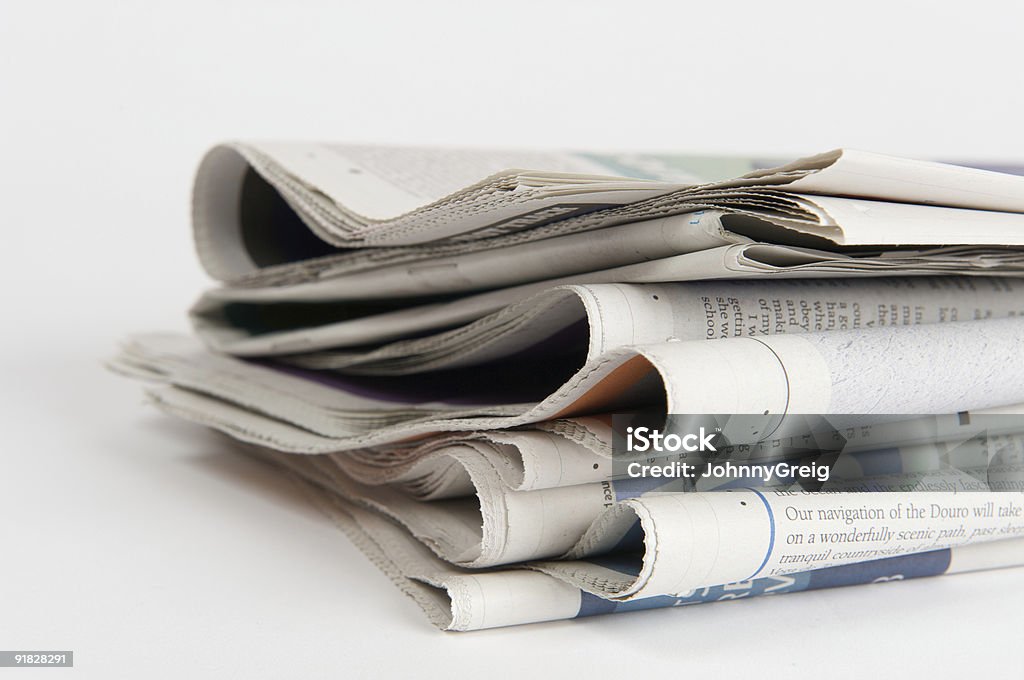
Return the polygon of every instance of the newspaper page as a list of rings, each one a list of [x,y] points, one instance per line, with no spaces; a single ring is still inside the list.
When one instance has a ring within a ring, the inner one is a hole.
[[[658,284],[602,284],[567,286],[542,292],[464,326],[440,333],[366,349],[366,335],[359,336],[360,349],[340,349],[355,343],[351,335],[354,323],[349,321],[234,337],[213,325],[200,326],[202,335],[213,348],[242,356],[286,355],[288,362],[301,367],[386,375],[445,369],[483,363],[518,354],[543,352],[558,339],[586,348],[588,361],[616,347],[674,340],[696,340],[974,320],[1024,315],[1024,283],[1008,278],[927,277],[864,279],[792,279],[763,282],[731,281]],[[449,307],[474,306],[473,301],[452,302]],[[446,321],[463,314],[442,314]]]
[[[622,162],[611,164],[592,154],[383,147],[310,143],[251,142],[227,144],[213,148],[202,161],[196,180],[193,214],[200,257],[210,273],[219,278],[234,278],[256,268],[311,254],[328,255],[334,247],[420,243],[474,231],[476,238],[516,231],[580,213],[642,200],[677,189],[695,179],[679,165],[659,164],[662,180],[615,176]],[[323,243],[319,246],[306,238],[306,250],[283,247],[259,212],[250,215],[245,209],[254,201],[263,206],[281,201],[298,218],[285,228],[308,231]],[[276,242],[279,248],[261,247]]]
[[[681,490],[674,478],[616,475],[625,465],[624,459],[614,461],[567,441],[543,437],[543,433],[526,431],[513,433],[479,433],[459,438],[444,438],[431,447],[421,447],[422,457],[388,470],[366,470],[371,462],[380,468],[389,451],[355,452],[317,458],[311,463],[332,480],[332,489],[397,520],[444,559],[464,567],[485,567],[556,557],[573,547],[606,509],[622,501]],[[799,465],[811,469],[827,483],[820,490],[978,491],[1024,489],[1024,467],[1019,462],[1024,451],[1024,433],[1006,437],[990,437],[975,447],[964,447],[962,442],[937,442],[926,446],[878,449],[826,464],[824,455],[792,457],[781,458],[788,471]],[[764,493],[806,491],[797,480],[728,476],[716,472],[734,458],[722,450],[692,492],[754,488]],[[557,482],[526,489],[513,473],[531,468],[562,469]],[[637,459],[629,468],[652,467],[650,459]],[[529,460],[540,447],[545,455],[542,465]],[[779,469],[778,454],[772,461],[757,468]],[[663,471],[671,468],[668,459],[656,461]],[[870,473],[879,467],[889,473],[879,476]],[[518,441],[514,453],[504,441]],[[1024,431],[1020,418],[1015,418],[1017,430]],[[893,461],[907,463],[903,472]]]
[[[987,491],[967,494],[922,491],[908,496],[889,493],[837,493],[737,490],[723,492],[658,494],[625,501],[613,507],[596,520],[582,540],[560,561],[544,562],[539,568],[593,593],[616,599],[638,599],[660,595],[676,595],[721,583],[741,582],[760,577],[777,576],[875,559],[1021,536],[1024,532],[1024,494]],[[617,549],[638,521],[644,536],[639,574],[609,576],[610,570],[576,560]]]
[[[465,631],[665,607],[674,607],[768,595],[776,595],[824,588],[890,582],[922,577],[1015,566],[1024,563],[1024,539],[1020,538],[972,544],[782,575],[760,577],[729,584],[718,584],[673,596],[659,596],[631,600],[611,599],[583,590],[562,579],[537,570],[509,569],[474,571],[458,568],[436,557],[424,544],[383,516],[329,491],[331,482],[300,458],[266,452],[275,462],[294,470],[309,497],[331,517],[369,558],[390,577],[399,589],[414,600],[433,624],[443,630]]]
[[[468,323],[559,286],[638,282],[679,282],[705,279],[742,278],[737,271],[722,267],[744,268],[747,276],[763,276],[772,271],[785,277],[820,278],[843,273],[836,262],[829,264],[790,261],[782,267],[764,264],[765,252],[758,253],[759,260],[751,260],[743,245],[730,248],[713,249],[590,274],[508,288],[456,299],[441,299],[405,308],[390,301],[376,304],[372,298],[356,305],[346,302],[349,297],[283,299],[276,290],[211,291],[192,309],[192,320],[198,334],[217,349],[243,355],[295,353],[331,347],[364,346]],[[870,272],[859,263],[859,273],[877,277],[956,273],[964,271],[959,265],[943,269],[935,263],[929,271],[902,268],[906,261],[890,259]],[[987,259],[975,273],[1009,274],[1015,269],[1001,256],[997,268]],[[775,282],[752,281],[750,286],[775,286]],[[853,287],[871,290],[874,283],[860,283]],[[317,290],[318,296],[330,293],[325,289]]]
[[[432,433],[513,427],[552,419],[612,412],[619,408],[661,404],[666,413],[839,413],[940,414],[1024,403],[1024,366],[1004,360],[1024,351],[1023,318],[879,328],[648,344],[609,351],[565,379],[549,368],[533,373],[514,363],[506,376],[492,370],[483,384],[472,371],[397,377],[387,381],[254,363],[205,351],[193,341],[179,336],[142,336],[126,346],[110,366],[126,374],[169,384],[171,388],[150,392],[156,403],[167,410],[230,432],[244,440],[298,452],[328,452],[378,445]]]
[[[235,281],[264,268],[336,255],[338,247],[394,247],[503,238],[511,234],[540,238],[707,209],[726,211],[732,218],[726,229],[783,244],[902,246],[911,245],[1023,245],[1020,197],[1024,179],[1010,175],[844,150],[800,161],[776,171],[749,174],[731,182],[693,186],[684,182],[694,176],[679,169],[686,163],[640,162],[624,169],[640,177],[613,176],[623,168],[622,159],[603,159],[595,154],[517,153],[394,149],[294,143],[234,143],[213,148],[200,167],[195,186],[193,212],[198,252],[209,273],[218,278]],[[660,179],[643,178],[656,165]],[[541,225],[558,225],[550,231],[536,232]],[[448,255],[473,249],[455,247]]]

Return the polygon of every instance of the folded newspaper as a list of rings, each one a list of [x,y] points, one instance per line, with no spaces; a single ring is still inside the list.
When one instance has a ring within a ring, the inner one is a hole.
[[[163,410],[229,434],[240,450],[280,466],[442,629],[465,630],[1024,564],[1024,350],[1024,177],[842,149],[764,170],[754,161],[649,155],[471,151],[282,143],[231,143],[209,151],[196,176],[193,224],[200,260],[222,285],[202,295],[190,313],[199,338],[150,333],[129,339],[109,365],[118,372],[153,383],[147,394]],[[697,443],[682,452],[629,448],[642,431]]]

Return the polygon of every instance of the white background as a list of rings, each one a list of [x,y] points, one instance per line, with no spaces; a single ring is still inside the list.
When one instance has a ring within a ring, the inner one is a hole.
[[[842,146],[937,158],[1024,161],[1021,3],[642,2],[260,2],[3,2],[0,6],[0,182],[2,326],[0,340],[0,649],[74,649],[75,669],[6,672],[91,677],[515,677],[761,674],[781,676],[1021,677],[1024,569],[457,635],[439,633],[325,520],[265,468],[222,453],[215,436],[161,416],[141,403],[139,387],[104,373],[100,362],[130,330],[185,329],[184,309],[207,281],[195,262],[187,226],[190,176],[203,149],[224,137],[301,138],[343,141],[751,153],[790,156]]]

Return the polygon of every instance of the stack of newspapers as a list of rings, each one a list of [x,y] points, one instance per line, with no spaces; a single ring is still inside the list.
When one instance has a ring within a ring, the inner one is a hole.
[[[221,285],[203,294],[190,312],[197,337],[149,333],[128,339],[110,365],[120,373],[150,382],[147,394],[161,410],[227,433],[225,444],[278,465],[444,630],[469,630],[1024,564],[1024,423],[1024,176],[841,149],[778,166],[732,158],[428,149],[300,143],[230,143],[211,149],[198,168],[192,224],[199,258]]]

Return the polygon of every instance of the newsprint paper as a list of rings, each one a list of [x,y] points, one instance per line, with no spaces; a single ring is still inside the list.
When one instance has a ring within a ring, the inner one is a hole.
[[[841,149],[782,164],[746,159],[634,154],[411,148],[321,143],[231,142],[214,147],[198,166],[193,203],[193,230],[201,263],[217,282],[189,310],[195,337],[155,332],[129,337],[109,366],[144,383],[153,405],[226,434],[224,448],[262,459],[289,477],[443,630],[468,630],[1024,565],[1024,176]]]

